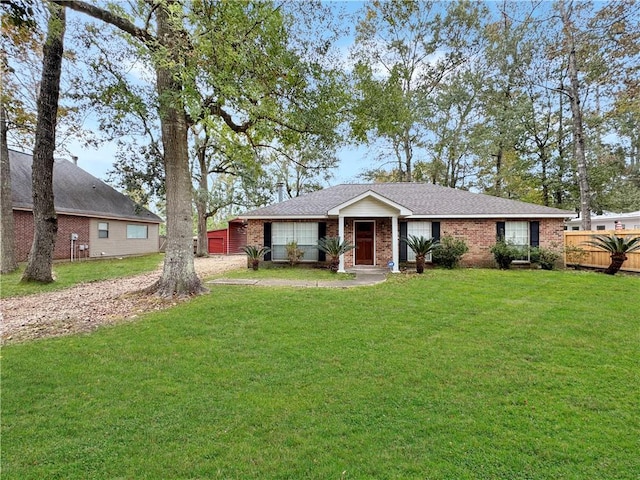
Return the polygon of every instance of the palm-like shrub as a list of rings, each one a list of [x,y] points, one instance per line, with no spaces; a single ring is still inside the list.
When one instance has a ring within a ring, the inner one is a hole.
[[[241,249],[246,253],[248,258],[248,262],[253,270],[258,270],[260,261],[264,256],[272,250],[268,247],[263,247],[259,246],[247,245]]]
[[[342,241],[340,237],[324,237],[319,240],[317,245],[318,249],[326,253],[330,257],[329,268],[334,273],[338,271],[339,267],[339,260],[341,255],[355,248],[355,246],[350,244],[346,241]]]
[[[416,258],[416,272],[421,275],[424,271],[426,256],[437,246],[439,242],[433,238],[428,239],[423,236],[419,236],[409,235],[408,238],[404,238],[403,240],[414,253]]]
[[[608,235],[595,235],[589,240],[582,243],[604,250],[610,253],[611,263],[603,273],[613,275],[619,271],[622,265],[627,258],[626,254],[631,252],[640,251],[640,236],[620,235],[612,234]]]

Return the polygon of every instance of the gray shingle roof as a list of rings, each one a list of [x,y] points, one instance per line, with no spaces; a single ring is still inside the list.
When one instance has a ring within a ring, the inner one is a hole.
[[[56,159],[53,172],[54,202],[57,213],[105,218],[110,218],[155,223],[162,223],[163,219],[146,209],[138,206],[135,202],[125,195],[119,192],[74,164],[67,160]],[[33,206],[32,195],[32,155],[10,150],[9,155],[11,171],[12,193],[12,203],[14,209],[21,209],[32,210]]]
[[[262,218],[277,217],[326,216],[329,210],[369,191],[373,192],[407,208],[413,212],[413,216],[441,218],[467,217],[514,217],[519,216],[524,218],[543,217],[571,217],[575,215],[572,211],[558,209],[435,185],[423,183],[382,183],[378,184],[342,184],[248,212],[240,217],[245,218]]]

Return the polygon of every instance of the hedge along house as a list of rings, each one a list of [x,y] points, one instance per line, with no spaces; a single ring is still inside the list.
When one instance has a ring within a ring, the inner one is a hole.
[[[550,247],[562,245],[565,219],[575,215],[573,212],[429,184],[413,183],[383,183],[379,184],[347,184],[339,185],[248,212],[240,217],[248,221],[248,244],[269,246],[271,251],[264,260],[286,261],[286,244],[294,240],[305,252],[303,262],[321,262],[327,260],[316,247],[318,239],[325,236],[338,236],[357,247],[341,257],[340,270],[356,266],[390,267],[393,272],[399,272],[400,262],[415,262],[415,257],[402,240],[410,235],[440,239],[444,234],[463,239],[469,244],[469,251],[463,258],[463,264],[470,266],[488,266],[494,264],[490,248],[500,238],[524,248],[521,262],[528,262],[530,246]]]
[[[159,248],[159,226],[163,220],[148,210],[139,206],[132,200],[82,169],[69,160],[55,159],[53,177],[54,203],[58,219],[58,231],[53,255],[55,259],[74,259],[136,255],[157,252]],[[10,150],[9,155],[11,171],[12,203],[15,227],[16,252],[18,261],[26,261],[31,247],[34,234],[32,189],[32,155]]]

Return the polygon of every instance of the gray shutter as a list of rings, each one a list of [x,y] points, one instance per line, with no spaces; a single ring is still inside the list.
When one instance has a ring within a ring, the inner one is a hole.
[[[530,231],[530,246],[534,247],[538,247],[539,245],[539,221],[533,221],[529,223]]]
[[[263,224],[264,228],[264,232],[263,245],[270,248],[272,245],[272,224],[270,223],[266,222]],[[264,255],[264,261],[271,261],[272,256],[270,251]]]
[[[408,229],[407,222],[399,222],[399,231],[400,235],[399,246],[399,262],[406,262],[408,257],[407,252],[407,244],[403,240],[407,238]]]
[[[431,226],[432,234],[432,238],[437,241],[440,241],[441,236],[440,223],[441,222],[432,222]]]
[[[318,225],[318,239],[322,239],[320,238],[326,237],[326,232],[327,228],[326,222],[319,222]],[[322,262],[326,261],[326,252],[322,251],[323,250],[318,249],[318,261]]]

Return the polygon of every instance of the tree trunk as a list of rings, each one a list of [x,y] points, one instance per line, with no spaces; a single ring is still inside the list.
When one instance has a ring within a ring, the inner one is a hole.
[[[620,270],[622,265],[627,258],[626,254],[623,253],[611,254],[611,263],[603,273],[610,275],[614,275]]]
[[[4,105],[0,105],[0,230],[0,273],[4,274],[15,271],[18,267],[16,257],[14,220],[13,216],[9,153],[7,141],[7,124],[6,113]]]
[[[416,256],[416,272],[419,274],[423,274],[425,266],[425,257],[423,256]]]
[[[583,230],[591,230],[591,198],[585,152],[585,143],[583,127],[582,112],[580,101],[580,84],[578,76],[578,71],[576,55],[576,46],[569,12],[566,9],[563,1],[560,1],[559,6],[562,19],[564,34],[569,47],[568,68],[568,74],[570,82],[569,91],[569,97],[572,115],[572,125],[574,144],[574,153],[577,165],[577,170],[580,193],[580,206],[581,226]]]
[[[184,63],[186,56],[180,45],[185,36],[181,28],[174,20],[169,18],[167,9],[177,4],[176,0],[168,0],[159,4],[155,9],[157,21],[157,38],[123,17],[89,3],[78,0],[53,0],[56,4],[64,5],[113,25],[143,42],[148,49],[156,55],[157,90],[159,95],[159,106],[166,178],[167,237],[165,261],[161,278],[145,291],[164,297],[182,296],[199,294],[206,291],[196,274],[193,261],[192,190],[189,164],[186,114],[181,100],[182,90],[180,80],[180,68]]]
[[[204,143],[198,150],[197,154],[200,172],[200,177],[198,180],[198,189],[196,192],[195,199],[197,219],[197,245],[196,256],[201,257],[209,257],[208,247],[207,232],[208,193],[208,168],[206,160],[206,145],[209,140],[205,139]]]
[[[53,173],[56,129],[62,59],[64,50],[63,43],[66,21],[64,8],[51,4],[47,37],[43,50],[43,69],[37,108],[37,120],[32,171],[34,238],[27,265],[21,281],[53,282],[52,269],[53,253],[57,234],[58,224],[54,205],[53,184]]]
[[[167,238],[165,262],[161,278],[146,290],[166,298],[199,294],[206,291],[195,272],[193,255],[192,188],[188,154],[187,121],[181,97],[182,93],[179,68],[184,62],[179,41],[183,36],[180,30],[169,17],[166,9],[162,7],[157,9],[157,33],[159,42],[165,47],[169,58],[159,60],[156,66],[157,88],[160,102],[159,111],[160,115],[166,177]]]

